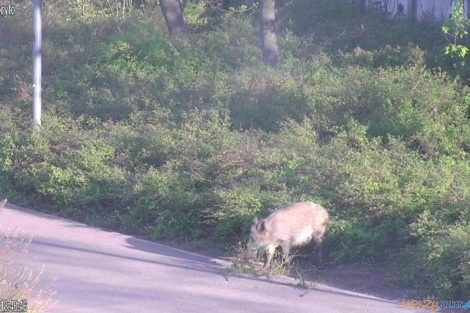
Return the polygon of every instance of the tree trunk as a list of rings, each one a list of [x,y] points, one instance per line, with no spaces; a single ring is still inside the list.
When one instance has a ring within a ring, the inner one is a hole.
[[[361,0],[360,3],[361,8],[364,12],[367,8],[367,1],[369,0]]]
[[[273,66],[277,66],[279,61],[279,53],[277,43],[277,39],[275,29],[275,0],[260,0],[260,23],[263,59],[266,64]]]
[[[412,1],[408,1],[409,8],[408,9],[409,14],[408,12],[409,17],[412,21],[416,21],[417,19],[417,0],[410,0]]]
[[[163,15],[165,19],[168,30],[171,36],[179,39],[186,43],[188,42],[188,26],[184,19],[183,14],[182,6],[179,0],[159,0],[160,4]]]

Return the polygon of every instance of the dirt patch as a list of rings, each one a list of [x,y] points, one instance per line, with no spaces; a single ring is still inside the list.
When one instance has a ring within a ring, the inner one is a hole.
[[[303,280],[307,280],[324,284],[338,288],[367,294],[390,300],[415,299],[422,299],[415,290],[405,289],[394,283],[393,268],[390,264],[385,262],[369,263],[356,263],[338,266],[326,265],[321,269],[314,265],[306,258],[299,257],[294,260],[290,276],[298,279],[300,274]],[[216,258],[220,258],[233,261],[234,256],[226,252],[227,250],[205,241],[197,242],[187,242],[165,241],[158,240],[159,242],[212,257]]]
[[[402,288],[395,283],[393,279],[393,270],[389,264],[385,263],[376,263],[372,264],[358,263],[336,266],[326,266],[320,270],[314,266],[301,266],[304,279],[313,281],[338,288],[367,294],[390,300],[415,299],[421,299],[415,290],[407,289]]]
[[[378,262],[372,264],[358,263],[336,266],[326,266],[320,270],[317,268],[313,270],[303,266],[306,270],[304,279],[313,281],[346,290],[367,294],[386,299],[400,302],[404,300],[423,300],[428,298],[420,294],[415,290],[411,289],[407,289],[397,284],[396,272],[396,268],[385,262]],[[441,309],[437,312],[453,313],[462,312],[462,310],[454,309]],[[428,308],[419,312],[431,312]],[[311,269],[316,267],[310,265]]]
[[[293,277],[299,281],[309,281],[326,285],[341,289],[370,295],[393,301],[412,300],[422,300],[427,298],[415,290],[406,288],[397,284],[396,269],[393,265],[387,262],[361,263],[355,263],[336,266],[327,264],[320,268],[312,263],[311,259],[307,257],[298,256],[294,260],[289,276]],[[211,257],[223,259],[232,262],[238,258],[233,253],[233,249],[227,249],[222,246],[218,246],[212,242],[203,240],[195,242],[191,241],[186,242],[166,241],[159,240],[159,242],[182,249],[194,252]],[[453,313],[459,312],[463,310],[442,309],[438,312]],[[424,310],[421,312],[429,312],[429,310]],[[262,266],[260,261],[259,268]]]

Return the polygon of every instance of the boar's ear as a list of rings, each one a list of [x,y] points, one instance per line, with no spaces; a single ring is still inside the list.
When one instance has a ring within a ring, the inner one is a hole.
[[[264,232],[266,229],[265,220],[260,220],[256,227],[256,228],[260,234],[261,233]]]

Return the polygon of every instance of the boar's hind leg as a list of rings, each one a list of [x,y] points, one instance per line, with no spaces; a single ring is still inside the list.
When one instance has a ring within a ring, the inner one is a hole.
[[[320,265],[323,265],[322,248],[322,246],[320,245],[316,245],[315,249],[315,253],[317,261]]]
[[[316,234],[314,238],[315,244],[315,253],[317,261],[320,265],[323,265],[322,246],[322,238],[323,232],[320,234]]]

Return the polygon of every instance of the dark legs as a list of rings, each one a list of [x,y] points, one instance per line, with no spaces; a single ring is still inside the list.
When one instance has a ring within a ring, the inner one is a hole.
[[[322,248],[321,244],[317,244],[315,247],[315,250],[316,260],[321,267],[323,265],[323,261]]]

